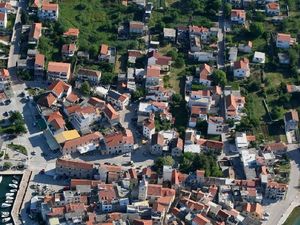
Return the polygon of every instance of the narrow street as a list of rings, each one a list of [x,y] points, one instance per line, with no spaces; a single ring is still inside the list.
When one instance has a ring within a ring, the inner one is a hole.
[[[284,200],[278,202],[272,203],[266,206],[264,205],[265,211],[267,211],[270,215],[269,220],[264,224],[269,225],[282,224],[288,216],[287,211],[291,204],[295,202],[299,202],[300,204],[299,183],[300,173],[299,169],[300,165],[300,154],[299,149],[297,145],[289,145],[288,154],[291,160],[291,165],[290,178],[289,185],[286,197]]]

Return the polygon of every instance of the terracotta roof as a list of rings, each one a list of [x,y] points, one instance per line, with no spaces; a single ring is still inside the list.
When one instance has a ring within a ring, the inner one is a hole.
[[[65,44],[62,46],[62,50],[61,50],[63,54],[68,54],[76,51],[76,45],[74,44]]]
[[[212,67],[211,67],[207,64],[203,64],[205,65],[201,66],[199,76],[200,74],[200,79],[204,80],[208,80],[209,77],[207,76],[211,75],[212,71]]]
[[[6,2],[1,2],[0,4],[0,8],[11,9],[12,9],[12,7],[10,3]]]
[[[10,77],[9,71],[8,70],[3,68],[4,69],[1,69],[0,73],[2,77],[7,79],[8,78]]]
[[[63,206],[59,206],[61,207],[53,207],[52,206],[51,211],[49,214],[48,212],[48,216],[61,216],[65,214],[65,207]]]
[[[70,149],[74,149],[79,146],[89,144],[87,143],[91,143],[95,141],[100,141],[100,138],[103,136],[98,132],[93,132],[95,133],[88,134],[78,138],[71,140],[65,142],[63,146],[63,151],[66,151]]]
[[[265,150],[268,151],[274,152],[276,153],[278,151],[283,151],[287,150],[287,145],[285,143],[281,142],[276,142],[278,143],[272,143],[265,145]]]
[[[115,190],[113,185],[111,184],[102,184],[98,185],[99,192],[98,190],[99,201],[100,200],[104,200],[110,202],[115,199],[117,199],[117,194]]]
[[[131,131],[127,130],[126,130],[125,134],[118,132],[117,132],[110,134],[104,136],[104,140],[106,145],[109,147],[113,147],[126,144],[133,144],[134,142],[133,137]]]
[[[94,70],[81,68],[77,71],[77,75],[78,74],[91,77],[97,77],[97,78],[101,77],[101,72],[97,70]]]
[[[96,97],[91,97],[88,101],[88,103],[94,106],[104,106],[105,105],[105,101],[102,100]]]
[[[37,40],[41,37],[42,33],[42,23],[34,23],[32,26],[31,34],[31,38],[33,38]]]
[[[64,128],[65,124],[65,122],[62,116],[59,111],[56,111],[50,114],[51,115],[46,116],[47,120],[48,123],[52,125],[52,126],[58,130],[59,129],[60,129]]]
[[[299,122],[299,116],[297,110],[290,110],[289,112],[285,113],[285,120],[288,121],[292,120],[298,122]]]
[[[147,67],[147,73],[146,71],[147,77],[157,77],[157,79],[160,75],[160,67],[158,66],[151,65]]]
[[[100,48],[100,54],[103,55],[107,55],[108,54],[108,50],[109,46],[105,44],[102,44]]]
[[[199,116],[201,114],[207,114],[208,112],[208,108],[206,107],[193,105],[191,108],[191,115],[194,115]]]
[[[158,144],[158,145],[163,146],[164,144],[164,136],[160,133],[156,133],[152,135],[151,140],[151,145],[155,145]]]
[[[128,171],[130,175],[130,178],[133,179],[137,179],[137,172],[135,168],[129,168]]]
[[[286,184],[280,183],[273,181],[268,181],[267,186],[269,188],[275,189],[286,190],[288,189],[288,185]]]
[[[111,120],[118,119],[119,117],[119,113],[108,103],[105,108],[104,111],[104,112],[109,119]]]
[[[143,55],[141,51],[139,50],[128,50],[128,57],[133,57],[138,58],[142,56]]]
[[[49,62],[48,67],[48,71],[51,72],[62,73],[66,73],[66,74],[70,71],[71,67],[71,64],[70,63],[56,62]]]
[[[80,110],[81,106],[79,105],[73,105],[66,107],[65,111],[66,110],[68,114],[72,114],[79,110]]]
[[[48,90],[51,90],[56,96],[60,96],[63,92],[67,92],[71,86],[63,81],[59,80],[55,81],[48,87]]]
[[[79,33],[79,29],[75,28],[69,28],[66,32],[65,31],[63,35],[66,36],[74,36],[78,37]]]
[[[247,135],[246,137],[249,142],[257,141],[256,140],[256,139],[255,135]]]
[[[197,26],[191,25],[193,26],[189,26],[189,32],[198,33],[210,32],[209,31],[209,29],[205,27],[201,26]]]
[[[102,165],[98,168],[104,170],[110,173],[121,173],[123,169],[121,166],[110,165],[100,164]]]
[[[0,92],[0,100],[2,100],[2,101],[6,99],[7,99],[7,97],[5,93],[4,92]]]
[[[60,158],[56,160],[56,166],[61,166],[69,168],[77,169],[92,170],[93,168],[93,164],[92,164],[82,161],[69,160]]]
[[[252,203],[246,203],[244,207],[244,211],[251,213],[255,213],[260,217],[262,217],[263,213],[263,208],[259,203],[255,203],[251,204]]]
[[[38,53],[35,55],[35,64],[39,66],[44,67],[45,61],[45,55]]]
[[[266,7],[270,10],[278,10],[280,7],[279,3],[271,2],[267,4]]]
[[[152,220],[144,220],[140,219],[136,219],[133,221],[133,225],[152,225],[153,224]]]
[[[162,194],[162,187],[163,189],[162,185],[156,184],[149,184],[148,187],[148,196],[161,196]]]
[[[49,3],[44,3],[43,1],[42,8],[43,10],[50,11],[57,11],[59,6],[57,5],[59,4]]]
[[[154,120],[148,119],[147,118],[144,122],[143,126],[144,126],[151,130],[155,129],[155,124]]]
[[[56,99],[56,98],[52,93],[48,93],[48,94],[43,96],[39,99],[37,103],[40,105],[47,107],[49,107],[55,103]]]
[[[210,220],[202,215],[201,214],[197,214],[194,218],[193,220],[193,224],[198,225],[206,225],[211,222],[210,221]]]
[[[211,95],[209,90],[200,90],[196,91],[193,91],[192,90],[191,95],[202,96],[211,96]]]
[[[277,36],[277,41],[286,42],[290,42],[291,38],[291,35],[290,34],[278,33]]]
[[[65,205],[66,212],[82,212],[86,211],[84,203],[70,203]]]
[[[226,97],[226,109],[229,110],[236,110],[237,108],[237,103],[242,102],[240,103],[245,103],[245,97],[238,97],[233,95],[229,95],[227,96]]]
[[[204,177],[205,175],[205,170],[196,170],[196,176],[199,177]]]
[[[129,24],[130,29],[143,29],[144,27],[144,23],[143,22],[135,21],[130,21]]]
[[[231,17],[233,17],[246,18],[246,12],[244,10],[232,9],[231,12]]]
[[[234,62],[234,69],[240,69],[249,70],[249,60],[247,58],[243,58],[238,61]]]
[[[224,143],[220,141],[212,140],[205,139],[201,139],[199,140],[202,146],[205,146],[210,149],[215,149],[222,150],[224,146]]]
[[[70,186],[72,187],[76,187],[78,185],[89,185],[93,187],[96,187],[97,185],[102,183],[103,182],[99,180],[95,180],[81,179],[71,179],[71,181]]]
[[[72,92],[67,96],[66,100],[72,103],[73,103],[79,100],[80,99],[76,93]]]
[[[7,14],[4,13],[0,13],[0,21],[4,21],[5,19],[5,15]]]

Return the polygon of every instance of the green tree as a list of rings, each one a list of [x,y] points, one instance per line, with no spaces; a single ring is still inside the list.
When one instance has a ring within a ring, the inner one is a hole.
[[[86,96],[89,95],[91,90],[90,91],[91,88],[89,82],[85,81],[86,82],[83,82],[80,89],[84,96],[85,94]]]
[[[166,55],[172,58],[172,60],[176,60],[178,56],[178,55],[177,51],[173,50],[169,50],[171,51],[168,51]]]
[[[115,76],[113,73],[107,72],[105,74],[104,72],[101,78],[101,83],[105,85],[112,84],[113,82],[113,80]]]
[[[215,70],[212,75],[212,79],[215,84],[220,85],[224,87],[226,85],[227,81],[226,73],[224,71],[220,70]]]
[[[27,132],[26,128],[23,123],[17,123],[15,126],[15,133],[19,134],[22,133],[26,133]]]
[[[271,111],[271,116],[273,120],[277,120],[281,118],[283,116],[284,112],[283,108],[278,106],[275,106]]]
[[[251,22],[249,29],[250,29],[250,33],[252,37],[256,38],[262,35],[265,31],[263,23],[259,22],[253,22],[252,24]]]
[[[140,98],[145,96],[145,90],[143,88],[139,88],[134,92],[133,92],[131,96],[133,100],[138,100]]]
[[[231,13],[232,7],[233,6],[229,3],[227,1],[224,6],[224,16],[227,18],[229,18]]]
[[[154,165],[157,171],[161,171],[164,165],[169,166],[173,166],[175,162],[174,163],[174,159],[170,156],[163,156],[165,157],[160,157],[155,160]]]
[[[10,122],[12,123],[18,121],[23,121],[23,117],[21,113],[18,111],[13,111],[10,116],[9,119]]]
[[[175,61],[174,66],[177,68],[182,68],[183,67],[185,63],[183,58],[181,57],[177,57],[177,59]]]
[[[208,124],[207,121],[199,119],[198,119],[196,123],[196,129],[202,133],[200,134],[207,135]]]
[[[176,93],[172,95],[172,100],[175,104],[179,103],[183,100],[182,95],[181,95],[177,93]]]

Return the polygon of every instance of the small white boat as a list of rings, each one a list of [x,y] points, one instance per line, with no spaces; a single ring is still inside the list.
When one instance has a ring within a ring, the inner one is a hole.
[[[5,203],[12,204],[13,202],[13,200],[6,200]]]
[[[6,196],[6,200],[14,200],[14,197],[10,196]]]
[[[19,182],[16,180],[12,180],[12,183],[18,185]]]
[[[1,215],[2,218],[8,217],[10,214],[9,212],[2,212]]]
[[[16,194],[12,193],[6,193],[5,196],[14,196]]]
[[[4,177],[0,176],[0,184],[2,182],[3,178]]]
[[[9,191],[13,193],[19,191],[16,189],[12,189]]]
[[[11,217],[6,217],[8,218],[3,218],[2,221],[3,223],[8,222],[11,220]]]
[[[14,184],[9,184],[9,187],[16,188],[18,188],[18,185]]]
[[[11,204],[6,203],[2,203],[1,206],[2,208],[6,208],[11,207]]]
[[[13,178],[17,180],[21,179],[20,178],[20,176],[14,175]]]

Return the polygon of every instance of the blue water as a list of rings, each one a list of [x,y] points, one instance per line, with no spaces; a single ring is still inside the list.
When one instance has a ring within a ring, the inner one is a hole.
[[[294,225],[300,225],[300,218],[299,216],[293,224]]]
[[[1,204],[5,202],[6,201],[6,197],[5,194],[10,192],[11,187],[9,187],[9,184],[12,183],[13,178],[14,180],[13,176],[8,175],[4,175],[1,183],[0,184],[0,224],[4,224],[1,221],[1,212],[10,212],[12,209],[12,207],[6,208],[1,208]],[[20,183],[21,177],[22,176],[18,176],[18,179]],[[12,220],[8,222],[8,223],[12,223]],[[16,193],[17,195],[16,191],[14,197],[16,197]]]

